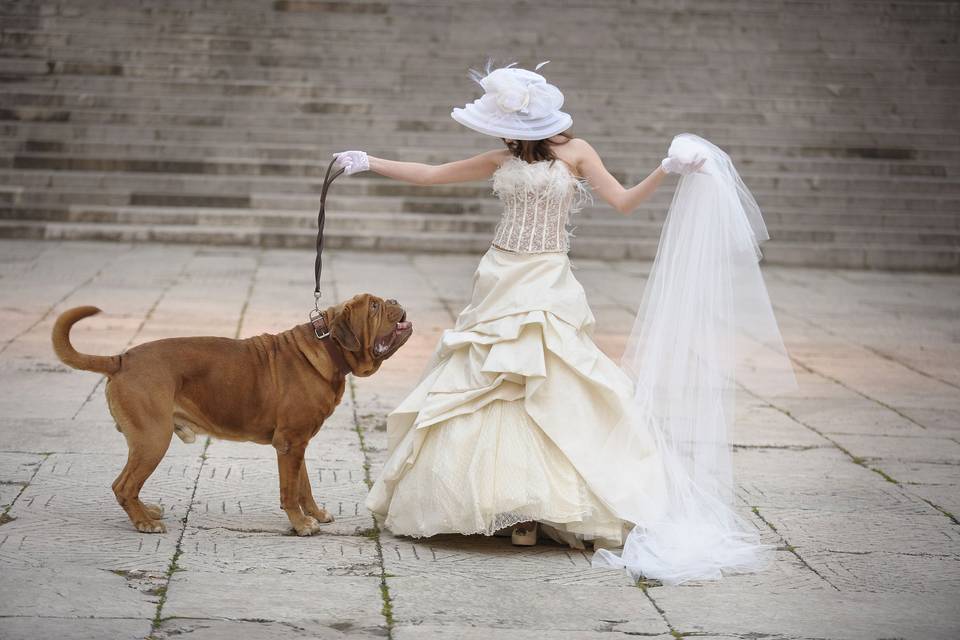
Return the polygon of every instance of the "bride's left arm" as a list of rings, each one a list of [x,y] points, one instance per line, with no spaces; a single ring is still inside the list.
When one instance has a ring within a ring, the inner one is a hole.
[[[576,139],[579,143],[578,154],[580,158],[578,168],[581,174],[590,184],[594,192],[620,213],[629,214],[644,201],[650,197],[668,174],[659,166],[638,184],[630,188],[624,188],[613,175],[609,173],[595,149],[588,143],[581,139]]]
[[[433,185],[475,181],[489,178],[498,167],[504,158],[506,150],[493,150],[464,159],[439,165],[431,165],[423,163],[391,160],[372,156],[368,157],[370,170],[385,176],[417,185]]]

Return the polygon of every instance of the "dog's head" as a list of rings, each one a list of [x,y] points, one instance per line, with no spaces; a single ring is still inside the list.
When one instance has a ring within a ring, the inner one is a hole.
[[[413,331],[412,323],[406,320],[406,312],[396,300],[380,298],[371,294],[359,294],[332,309],[333,315],[328,314],[331,338],[339,345],[354,374],[362,377],[371,375],[377,371],[381,363],[392,355],[409,339]]]

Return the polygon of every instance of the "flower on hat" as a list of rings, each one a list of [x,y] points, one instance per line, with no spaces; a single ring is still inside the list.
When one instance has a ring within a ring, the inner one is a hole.
[[[482,84],[487,93],[492,98],[499,109],[507,113],[526,112],[530,103],[530,87],[532,83],[528,80],[522,79],[508,68],[501,68],[493,71],[483,79]]]

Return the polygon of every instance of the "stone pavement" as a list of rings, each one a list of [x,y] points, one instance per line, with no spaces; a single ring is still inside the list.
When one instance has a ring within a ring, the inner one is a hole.
[[[100,376],[66,369],[53,356],[48,338],[56,313],[73,305],[96,304],[106,312],[75,327],[74,343],[85,352],[113,353],[146,340],[179,335],[248,336],[301,323],[311,301],[310,252],[155,245],[2,241],[0,253],[0,637],[5,638],[414,638],[607,638],[616,636],[726,638],[960,638],[960,429],[960,276],[767,267],[767,280],[802,388],[789,396],[767,398],[743,391],[735,454],[741,510],[780,551],[766,572],[677,587],[633,583],[623,574],[590,568],[588,555],[550,544],[519,550],[502,538],[401,539],[379,530],[362,505],[368,482],[385,459],[384,415],[414,385],[436,340],[466,302],[477,255],[330,252],[326,261],[326,298],[329,302],[366,290],[401,300],[417,327],[410,342],[372,378],[351,380],[343,403],[310,446],[308,461],[315,492],[338,519],[313,538],[292,537],[279,504],[274,450],[266,446],[221,442],[175,443],[142,494],[165,505],[166,535],[137,534],[115,502],[109,486],[124,462],[125,444],[107,413]],[[596,342],[618,357],[642,287],[646,263],[574,260],[598,320]]]

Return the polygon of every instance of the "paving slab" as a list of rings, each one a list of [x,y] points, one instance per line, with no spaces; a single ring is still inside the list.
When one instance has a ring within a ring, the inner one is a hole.
[[[460,625],[441,626],[434,624],[420,624],[410,626],[400,625],[395,627],[392,636],[398,640],[405,640],[425,638],[435,638],[439,640],[505,640],[516,638],[517,632],[512,628],[477,625],[472,626]],[[523,637],[532,640],[552,640],[559,637],[572,640],[609,640],[612,632],[616,633],[620,621],[610,621],[600,626],[607,626],[611,630],[585,630],[564,629],[560,631],[553,629],[523,629]],[[639,637],[666,640],[676,638],[668,633],[662,634],[650,634],[643,632],[626,632],[626,637]]]
[[[929,435],[915,436],[852,435],[836,434],[833,439],[856,456],[869,459],[928,462],[939,462],[960,465],[960,442],[951,437],[941,437]]]
[[[168,531],[163,534],[142,534],[135,529],[112,495],[111,484],[126,461],[126,456],[101,454],[50,454],[7,513],[13,519],[0,528],[0,553],[5,567],[49,569],[90,567],[90,574],[104,570],[128,571],[141,570],[162,574],[167,568],[179,537],[179,522],[188,508],[200,465],[199,458],[173,457],[165,458],[148,481],[141,495],[144,500],[162,506]]]
[[[151,619],[106,618],[72,617],[17,616],[0,618],[0,636],[8,640],[34,640],[38,638],[56,638],[74,640],[101,640],[108,638],[119,640],[141,640],[149,635],[152,623]]]
[[[200,640],[274,640],[303,639],[320,640],[341,640],[347,638],[362,638],[381,639],[387,637],[386,628],[362,627],[348,621],[326,625],[305,620],[295,622],[246,619],[240,620],[207,619],[201,618],[174,618],[163,621],[157,630],[153,631],[153,637],[158,639],[162,638]]]
[[[279,573],[232,573],[227,580],[218,572],[188,570],[176,576],[170,585],[164,609],[165,615],[180,618],[211,618],[229,620],[260,619],[293,624],[301,627],[338,630],[346,625],[370,633],[386,626],[381,612],[380,581],[378,577],[360,577],[345,575],[324,577]]]
[[[478,580],[460,577],[448,577],[440,582],[429,575],[390,578],[395,626],[401,628],[426,624],[428,628],[445,627],[458,630],[473,627],[496,628],[522,633],[528,630],[536,632],[552,632],[556,637],[585,632],[614,632],[630,635],[662,634],[669,631],[661,616],[639,588],[632,586],[611,587],[607,586],[539,583],[535,586],[524,580],[516,580],[509,577]],[[532,606],[529,593],[537,592],[537,604]]]
[[[287,515],[280,509],[279,480],[276,459],[226,459],[212,455],[207,459],[197,485],[191,520],[191,526],[211,528],[221,527],[240,530],[273,531],[279,534],[286,533],[291,529]],[[322,527],[325,532],[354,535],[371,527],[370,515],[361,507],[367,491],[362,461],[343,462],[308,459],[306,463],[311,475],[312,492],[317,503],[332,514],[336,520]],[[209,448],[214,451],[219,443],[215,443]]]
[[[0,621],[8,617],[27,618],[137,618],[141,620],[150,620],[155,612],[158,596],[151,586],[141,591],[138,585],[131,586],[126,576],[121,573],[104,570],[88,570],[70,567],[65,563],[53,568],[5,568],[0,587]]]
[[[666,612],[674,628],[683,634],[743,638],[827,638],[841,640],[875,640],[879,638],[934,638],[946,640],[955,637],[960,627],[954,614],[956,603],[954,595],[948,592],[930,593],[929,597],[905,607],[903,593],[882,594],[803,588],[772,589],[760,584],[751,588],[731,580],[715,585],[656,590],[655,600]]]

